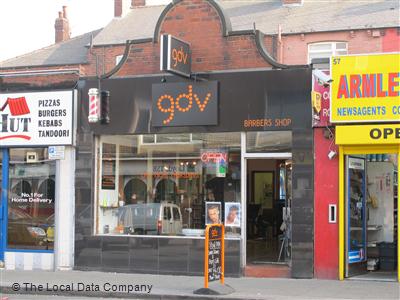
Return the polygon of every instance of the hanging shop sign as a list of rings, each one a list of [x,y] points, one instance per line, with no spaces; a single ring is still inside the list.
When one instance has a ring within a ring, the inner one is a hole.
[[[348,126],[336,126],[336,144],[341,145],[360,145],[385,144],[400,145],[400,124],[389,124],[385,125],[378,125]]]
[[[218,81],[210,81],[208,82],[197,82],[152,84],[152,126],[181,126],[204,125],[218,125]]]
[[[160,55],[160,70],[169,72],[188,77],[190,77],[191,73],[191,57],[190,44],[170,35],[164,34],[161,36]]]
[[[334,56],[331,60],[331,73],[333,82],[331,84],[331,122],[400,122],[400,75],[399,71],[400,53],[395,54],[383,54],[356,56]]]
[[[2,146],[23,146],[46,145],[71,145],[73,136],[73,91],[56,91],[53,92],[19,93],[7,94],[0,94],[0,142]]]

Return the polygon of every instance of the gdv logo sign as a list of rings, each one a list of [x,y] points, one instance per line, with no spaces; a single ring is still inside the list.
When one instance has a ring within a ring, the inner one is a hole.
[[[165,113],[167,117],[163,120],[163,124],[166,125],[174,120],[175,116],[178,112],[182,113],[186,113],[190,111],[194,103],[196,104],[202,114],[213,96],[211,92],[207,93],[204,99],[200,99],[200,98],[197,94],[193,92],[193,86],[188,84],[187,89],[187,93],[181,93],[175,98],[171,95],[165,94],[159,97],[156,103],[157,108],[160,112]]]
[[[181,46],[179,50],[178,50],[175,48],[172,49],[172,54],[171,54],[173,62],[173,67],[175,67],[179,64],[177,63],[182,63],[186,65],[187,63],[188,58],[188,54],[184,52],[184,50],[182,46]]]

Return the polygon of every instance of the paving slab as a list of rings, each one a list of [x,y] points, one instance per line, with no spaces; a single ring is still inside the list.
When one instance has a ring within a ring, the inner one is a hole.
[[[252,278],[247,277],[235,278],[225,278],[225,283],[234,289],[233,293],[226,295],[196,295],[192,292],[203,287],[204,278],[197,276],[184,276],[116,273],[84,271],[57,271],[53,272],[39,271],[17,271],[1,270],[0,275],[0,292],[7,294],[33,294],[54,295],[76,297],[110,297],[127,299],[131,298],[152,299],[235,299],[258,300],[263,299],[267,300],[306,299],[310,300],[323,299],[327,300],[340,299],[359,299],[370,300],[400,299],[400,285],[396,282],[362,281],[352,280],[341,281],[335,280]]]

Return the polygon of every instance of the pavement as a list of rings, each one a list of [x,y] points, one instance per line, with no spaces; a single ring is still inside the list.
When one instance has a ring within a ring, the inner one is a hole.
[[[400,285],[396,282],[362,281],[352,280],[341,281],[335,280],[250,278],[246,277],[225,279],[226,285],[232,287],[234,291],[227,295],[197,295],[192,292],[204,286],[204,278],[197,276],[186,276],[135,274],[114,273],[86,271],[57,271],[53,272],[39,271],[20,271],[0,270],[0,292],[5,295],[26,295],[27,299],[33,295],[43,295],[43,299],[50,295],[62,296],[68,299],[78,299],[84,297],[103,298],[142,299],[228,299],[236,300],[241,299],[251,300],[270,299],[282,300],[291,299],[317,300],[350,299],[377,299],[381,300],[390,299],[400,300]],[[219,282],[214,282],[209,286],[218,290]]]

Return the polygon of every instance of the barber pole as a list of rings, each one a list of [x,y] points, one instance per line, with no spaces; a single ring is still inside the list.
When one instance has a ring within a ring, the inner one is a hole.
[[[89,94],[89,112],[88,119],[89,123],[95,123],[99,121],[100,117],[100,103],[99,90],[95,88],[91,88],[93,89],[89,89],[88,96]]]

